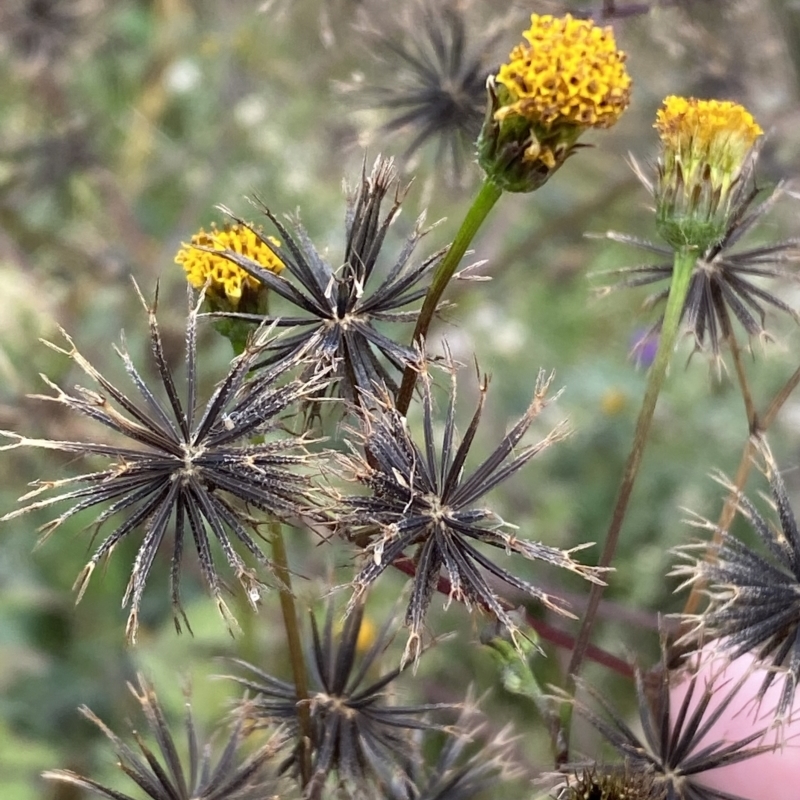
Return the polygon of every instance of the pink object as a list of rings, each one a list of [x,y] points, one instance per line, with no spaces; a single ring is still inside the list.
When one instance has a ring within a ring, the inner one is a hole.
[[[720,717],[695,749],[723,740],[731,744],[762,728],[770,728],[784,684],[783,675],[777,675],[759,706],[755,699],[767,673],[762,669],[753,669],[754,658],[748,654],[727,664],[718,642],[705,648],[691,709],[695,707],[704,687],[712,680],[718,686],[706,712],[705,719],[725,700],[740,679],[744,678],[742,685]],[[752,743],[751,747],[783,741],[783,747],[742,761],[702,773],[694,779],[697,784],[752,800],[798,800],[800,795],[800,690],[794,705],[794,719],[786,722],[778,729],[771,728],[763,738]],[[688,677],[670,690],[672,724],[689,686]]]

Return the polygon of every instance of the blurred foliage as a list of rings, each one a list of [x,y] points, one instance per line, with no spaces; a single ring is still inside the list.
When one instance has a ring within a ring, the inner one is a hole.
[[[149,293],[160,283],[159,306],[170,360],[180,364],[185,296],[182,270],[171,263],[181,241],[220,216],[217,202],[249,215],[244,196],[257,192],[275,211],[300,212],[313,239],[338,253],[343,237],[341,177],[358,178],[367,140],[370,161],[383,142],[369,135],[342,84],[379,66],[357,18],[365,13],[378,29],[395,13],[388,0],[4,0],[0,19],[0,427],[63,439],[80,437],[83,423],[24,395],[41,390],[40,371],[66,386],[77,380],[66,361],[37,342],[65,327],[95,363],[123,374],[111,348],[124,327],[134,356],[146,352],[141,312],[130,288],[129,274]],[[764,183],[794,178],[800,142],[796,136],[800,59],[800,7],[780,0],[650,2],[650,10],[612,20],[635,82],[633,105],[616,129],[586,137],[592,142],[534,196],[505,196],[476,243],[474,256],[491,283],[454,283],[447,295],[455,304],[435,328],[467,366],[475,359],[492,377],[483,443],[498,438],[527,406],[538,368],[555,369],[565,394],[538,427],[568,416],[576,432],[495,493],[494,508],[527,535],[561,547],[602,540],[645,380],[628,351],[649,320],[635,291],[594,299],[590,273],[635,263],[641,254],[585,235],[612,229],[650,237],[655,229],[647,198],[625,161],[629,152],[644,164],[655,155],[654,113],[665,93],[731,98],[746,104],[770,135],[760,167]],[[184,584],[195,636],[174,636],[165,587],[170,564],[157,563],[144,603],[141,642],[134,651],[124,647],[124,612],[110,599],[122,596],[135,547],[125,544],[76,608],[70,586],[87,557],[90,536],[79,517],[32,554],[39,517],[29,516],[4,525],[0,541],[0,771],[4,800],[77,797],[38,780],[43,768],[70,767],[111,783],[119,779],[97,731],[75,712],[84,702],[113,727],[133,711],[124,683],[143,669],[171,709],[180,709],[182,679],[193,681],[195,708],[210,719],[220,716],[232,687],[205,678],[223,670],[219,655],[261,659],[270,672],[286,668],[276,604],[271,597],[255,619],[241,606],[245,635],[232,641],[195,577]],[[651,662],[657,652],[656,615],[679,610],[684,599],[673,595],[670,548],[693,537],[682,507],[715,518],[721,505],[721,489],[707,477],[711,470],[735,471],[748,431],[733,376],[712,370],[687,342],[675,357],[625,528],[596,641],[613,652]],[[459,701],[471,682],[482,692],[498,680],[490,653],[476,645],[480,626],[453,607],[446,617],[432,614],[432,630],[457,629],[457,638],[432,652],[406,690],[425,701]],[[436,148],[423,149],[393,242],[399,242],[425,205],[432,220],[448,217],[424,243],[432,249],[450,239],[469,202],[469,193],[437,180]],[[298,534],[289,538],[301,606],[314,604],[325,593],[334,564],[345,581],[352,554]],[[753,343],[754,358],[748,362],[756,403],[762,408],[797,365],[799,330],[782,320],[772,343]],[[491,727],[513,721],[524,736],[517,746],[532,775],[549,767],[547,736],[530,705],[497,687],[485,701]],[[74,467],[63,457],[17,451],[3,454],[0,509],[10,509],[31,479],[61,477]],[[771,440],[791,491],[798,496],[798,400],[788,402]],[[474,21],[537,11],[602,11],[601,0],[531,3],[469,0]],[[202,338],[208,375],[221,376],[230,349],[209,327]],[[789,233],[798,212],[789,199],[771,215],[764,236]],[[405,583],[399,572],[384,581],[370,602],[390,605]],[[614,693],[630,692],[630,685],[593,667],[589,678]],[[547,588],[567,595],[579,613],[587,587],[568,581]],[[561,656],[549,647],[538,679],[555,681]],[[478,384],[467,367],[459,390],[467,408]],[[546,583],[554,577],[524,564],[519,575]],[[786,286],[778,294],[797,305],[798,288]]]

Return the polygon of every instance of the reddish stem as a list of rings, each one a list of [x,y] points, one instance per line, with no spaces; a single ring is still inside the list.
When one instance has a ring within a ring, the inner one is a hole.
[[[527,624],[543,639],[559,647],[570,650],[574,649],[575,641],[574,637],[562,630],[534,617],[526,609],[525,616]],[[586,657],[599,664],[627,678],[633,679],[635,672],[629,663],[613,655],[594,645],[589,644],[586,651]],[[412,578],[416,575],[416,568],[412,559],[405,556],[401,556],[392,562],[392,566]],[[437,592],[449,596],[451,592],[451,583],[445,576],[440,576],[437,585]],[[501,598],[500,602],[509,611],[516,610],[511,604]]]

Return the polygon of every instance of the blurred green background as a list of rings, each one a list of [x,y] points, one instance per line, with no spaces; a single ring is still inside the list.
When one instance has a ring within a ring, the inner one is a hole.
[[[216,203],[250,216],[245,196],[258,193],[276,213],[299,213],[314,240],[336,263],[344,240],[342,177],[357,181],[364,156],[402,155],[412,133],[375,134],[387,117],[359,97],[359,85],[392,81],[392,59],[372,46],[364,25],[391,34],[398,25],[397,4],[381,0],[153,0],[3,0],[0,18],[0,428],[67,440],[95,434],[84,422],[25,395],[43,390],[39,372],[66,387],[85,379],[38,339],[57,339],[62,325],[94,364],[125,381],[113,348],[123,327],[135,358],[147,362],[145,318],[129,283],[132,274],[148,296],[160,282],[159,314],[173,363],[180,369],[187,292],[174,252],[200,227],[221,219]],[[464,364],[460,389],[464,418],[476,393],[472,357],[493,376],[481,443],[490,446],[528,405],[538,369],[554,370],[563,394],[530,437],[567,416],[575,432],[494,493],[492,506],[526,536],[568,547],[603,537],[646,377],[629,356],[634,340],[653,320],[640,310],[647,290],[594,297],[592,273],[638,263],[643,253],[585,235],[613,229],[640,236],[655,236],[649,198],[626,162],[629,153],[648,168],[656,155],[655,112],[666,93],[734,99],[746,105],[769,134],[758,174],[765,185],[794,178],[800,152],[800,6],[783,0],[682,0],[612,21],[635,83],[632,106],[616,128],[584,137],[594,147],[581,151],[536,195],[503,197],[474,246],[490,282],[453,284],[447,297],[456,304],[436,328]],[[242,639],[232,641],[194,571],[183,584],[195,636],[175,636],[168,604],[168,563],[157,563],[145,599],[139,646],[124,647],[124,612],[119,606],[136,544],[122,546],[76,608],[71,586],[89,553],[91,535],[80,518],[34,552],[36,528],[51,517],[34,514],[3,524],[0,534],[0,783],[4,800],[81,797],[40,781],[41,770],[67,766],[123,788],[104,740],[75,710],[84,703],[118,731],[136,708],[124,685],[140,669],[153,679],[169,708],[180,709],[184,682],[191,680],[200,717],[207,723],[222,716],[233,687],[206,678],[228,670],[219,656],[243,655],[278,673],[285,669],[276,601],[271,596]],[[669,549],[697,535],[686,523],[684,508],[715,519],[723,494],[708,473],[735,471],[748,432],[740,395],[725,367],[720,375],[686,340],[675,357],[626,524],[595,640],[616,654],[650,663],[657,652],[657,615],[680,611]],[[418,673],[402,682],[406,697],[456,701],[473,681],[481,694],[497,683],[490,656],[476,641],[482,624],[454,608],[431,616],[432,631],[457,630],[457,636],[424,659]],[[429,221],[446,218],[420,245],[423,256],[452,238],[480,177],[468,160],[459,189],[447,182],[433,142],[415,157],[413,182],[387,246],[391,255],[426,206]],[[800,332],[791,320],[768,318],[774,342],[754,342],[748,365],[757,404],[762,409],[800,362]],[[498,59],[514,45],[530,11],[597,10],[601,3],[463,2],[469,35],[499,26]],[[533,709],[496,686],[485,701],[492,729],[513,721],[522,738],[516,746],[532,777],[550,766],[546,735]],[[338,565],[337,582],[345,581],[351,554],[298,534],[291,542],[301,605],[318,602]],[[0,459],[0,514],[12,509],[30,480],[65,477],[78,467],[59,455],[11,450]],[[798,494],[800,404],[789,400],[770,439],[793,494]],[[568,597],[579,614],[587,588],[551,571],[513,562],[512,570]],[[797,201],[788,196],[750,241],[769,241],[798,232]],[[225,368],[230,346],[209,329],[202,336],[204,387],[209,391]],[[387,575],[369,609],[378,622],[388,613],[403,583],[401,575]],[[590,664],[586,675],[630,705],[631,685]],[[569,654],[549,649],[540,677],[556,682]],[[797,306],[799,288],[794,284],[775,288],[781,298]],[[592,753],[592,736],[579,728],[575,745]],[[582,557],[593,564],[599,552],[592,547]],[[765,487],[757,474],[750,489]]]

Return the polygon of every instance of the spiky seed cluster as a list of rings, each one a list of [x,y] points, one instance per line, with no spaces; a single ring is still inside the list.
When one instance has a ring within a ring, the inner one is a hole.
[[[390,116],[377,133],[409,137],[403,158],[408,162],[428,143],[437,144],[436,157],[440,170],[451,183],[464,183],[468,173],[465,162],[471,158],[484,114],[487,79],[496,65],[493,61],[493,52],[500,37],[499,25],[478,26],[468,19],[465,4],[456,0],[411,0],[396,15],[397,25],[374,24],[367,18],[362,20],[361,29],[367,44],[378,64],[347,89],[353,93],[357,92],[364,105],[386,111]],[[387,76],[380,82],[381,65]]]
[[[429,765],[424,757],[431,749],[428,739],[441,738],[441,731],[434,732],[420,741],[421,751],[410,763],[410,783],[406,775],[392,786],[385,800],[474,800],[479,797],[491,796],[491,791],[504,781],[510,781],[520,776],[522,770],[514,764],[510,755],[514,742],[508,728],[496,731],[489,737],[485,719],[476,707],[472,693],[468,692],[463,709],[455,725],[448,727],[437,758]]]
[[[311,780],[305,795],[316,798],[330,775],[335,774],[349,796],[361,796],[371,790],[382,793],[397,780],[408,786],[413,763],[410,731],[437,728],[426,717],[428,711],[451,708],[445,705],[394,706],[387,701],[386,688],[405,669],[402,665],[372,680],[367,677],[373,674],[379,658],[388,645],[394,620],[390,618],[363,655],[359,652],[365,604],[358,603],[346,620],[339,637],[335,632],[333,603],[329,603],[321,631],[314,613],[310,614],[312,637],[307,663],[309,668],[312,768]],[[246,662],[236,661],[249,675],[233,678],[253,694],[246,707],[256,727],[283,724],[294,736],[299,734],[297,690],[294,683],[287,683]],[[296,765],[296,751],[282,764],[281,771]]]
[[[644,797],[662,797],[666,800],[744,800],[736,795],[714,789],[704,785],[704,776],[713,770],[748,759],[774,749],[774,744],[753,745],[767,733],[767,728],[756,728],[741,739],[732,742],[725,740],[709,741],[709,734],[722,716],[729,712],[742,687],[741,680],[728,689],[718,674],[710,679],[700,680],[699,664],[690,665],[685,694],[677,707],[673,706],[670,689],[677,676],[666,668],[666,643],[662,643],[662,663],[648,675],[636,669],[636,684],[639,714],[643,737],[638,736],[631,728],[623,715],[615,710],[601,694],[587,683],[581,685],[604,710],[605,716],[599,715],[583,704],[577,704],[577,710],[614,748],[622,759],[619,768],[635,773],[649,774],[653,777],[652,793]],[[747,699],[740,697],[743,709]]]
[[[561,18],[533,13],[530,28],[522,34],[529,43],[517,45],[510,53],[509,62],[501,66],[496,79],[507,90],[509,98],[495,114],[498,121],[512,115],[520,116],[547,129],[563,125],[572,125],[582,128],[606,128],[613,125],[628,106],[632,81],[625,68],[626,54],[617,49],[612,27],[599,28],[592,21],[574,19],[568,14]],[[529,158],[553,159],[553,154],[543,152],[538,154],[528,153]]]
[[[28,0],[8,0],[0,6],[0,50],[10,50],[21,62],[20,66],[32,72],[55,69],[61,61],[86,48],[82,39],[82,34],[91,29],[91,20],[102,5],[92,0],[39,0],[35,2]]]
[[[620,767],[612,767],[594,766],[578,771],[560,786],[555,789],[554,800],[668,800],[666,787],[662,784],[657,783],[655,776],[652,772],[632,769],[628,763]]]
[[[115,518],[115,526],[98,547],[75,583],[79,601],[98,563],[124,539],[140,535],[140,543],[122,605],[131,605],[126,634],[132,643],[136,638],[141,598],[158,551],[171,546],[171,594],[176,626],[180,631],[179,613],[188,627],[179,592],[183,551],[189,537],[194,543],[202,573],[221,613],[229,623],[234,623],[223,597],[211,544],[214,540],[255,606],[263,585],[236,549],[241,549],[261,565],[270,566],[251,532],[255,522],[242,507],[256,508],[281,519],[293,516],[310,508],[310,478],[299,471],[309,458],[297,438],[272,436],[282,414],[299,401],[324,389],[324,374],[309,382],[295,380],[279,385],[280,376],[294,365],[289,362],[250,381],[247,376],[262,356],[265,345],[253,340],[215,389],[202,412],[198,412],[197,321],[199,305],[189,310],[186,329],[186,390],[182,399],[165,354],[154,305],[150,308],[139,293],[148,315],[151,353],[163,391],[153,390],[137,369],[124,346],[115,348],[137,392],[130,397],[90,364],[65,332],[68,349],[49,345],[72,360],[94,381],[100,391],[79,387],[71,394],[44,378],[55,394],[35,397],[61,405],[100,424],[127,440],[130,444],[32,439],[7,430],[0,433],[13,442],[0,449],[31,447],[111,460],[109,468],[55,481],[37,481],[33,490],[20,499],[26,505],[3,516],[0,522],[66,502],[69,508],[40,529],[46,538],[79,512],[103,505],[93,522],[95,529]],[[267,439],[254,445],[253,437],[267,435]],[[52,490],[57,493],[44,499],[35,499]]]
[[[783,681],[783,689],[775,713],[781,719],[791,713],[800,677],[800,530],[790,504],[785,486],[768,448],[762,444],[774,507],[778,513],[779,526],[775,526],[758,511],[753,503],[721,476],[720,480],[728,491],[736,492],[738,509],[766,548],[766,552],[759,552],[730,533],[718,531],[712,523],[700,520],[697,524],[722,535],[718,544],[711,544],[714,558],[706,559],[707,544],[688,546],[679,551],[689,562],[676,568],[674,574],[687,577],[687,583],[706,587],[711,603],[703,614],[693,619],[696,634],[705,640],[718,639],[720,647],[727,651],[733,659],[749,653],[767,670],[758,696],[762,697],[773,683]]]
[[[227,315],[233,318],[261,323],[266,321],[288,330],[287,335],[267,345],[258,364],[262,367],[294,360],[301,351],[320,368],[330,367],[339,382],[341,396],[357,401],[362,393],[374,392],[376,386],[397,387],[393,375],[419,362],[419,353],[394,341],[379,330],[379,322],[414,322],[418,312],[401,310],[423,297],[427,290],[419,285],[443,257],[446,247],[417,264],[411,264],[411,256],[420,239],[425,235],[424,214],[419,217],[414,230],[383,279],[376,283],[379,257],[390,225],[399,212],[402,196],[397,184],[397,174],[392,161],[378,157],[370,175],[363,173],[358,190],[348,192],[346,218],[346,242],[343,262],[333,267],[317,252],[304,230],[298,226],[294,237],[268,208],[261,207],[286,244],[278,248],[258,233],[258,237],[284,264],[292,280],[263,268],[246,256],[227,249],[222,255],[300,311],[300,316]],[[387,214],[381,217],[381,207],[387,195],[394,187],[394,200]]]
[[[202,229],[191,237],[191,242],[182,246],[174,260],[183,267],[189,284],[196,289],[206,288],[207,293],[227,300],[235,310],[244,298],[246,308],[255,308],[256,303],[247,303],[247,294],[255,295],[263,288],[261,283],[244,270],[218,253],[225,251],[232,251],[257,263],[264,269],[277,274],[284,270],[284,265],[272,248],[280,248],[280,243],[275,237],[268,237],[269,247],[251,226],[246,224],[228,224],[220,231],[214,225],[209,233]]]
[[[763,132],[749,112],[740,105],[733,102],[668,96],[657,114],[655,126],[661,138],[662,152],[658,167],[658,179],[655,191],[658,229],[663,238],[674,248],[690,247],[703,253],[720,239],[730,224],[730,217],[736,207],[736,196],[733,192],[746,168],[752,147]]]
[[[129,684],[129,689],[138,702],[156,749],[152,747],[135,727],[130,730],[140,753],[128,745],[85,706],[80,709],[81,713],[99,728],[112,744],[121,770],[137,787],[136,799],[143,795],[152,800],[256,800],[276,796],[275,757],[286,741],[282,735],[276,734],[256,750],[248,748],[247,755],[241,754],[244,731],[244,717],[240,714],[229,733],[225,734],[226,743],[216,761],[212,758],[214,737],[206,742],[198,736],[191,706],[187,701],[184,727],[188,749],[188,761],[184,765],[177,754],[181,747],[173,736],[164,711],[152,687],[139,675],[139,688]],[[134,800],[133,797],[68,770],[52,770],[44,773],[44,778],[87,790],[110,800]]]
[[[478,144],[479,162],[492,182],[506,191],[530,192],[544,184],[574,150],[576,139],[589,128],[607,128],[614,125],[629,104],[632,81],[625,68],[626,55],[617,49],[612,29],[596,27],[591,21],[532,14],[530,29],[523,34],[529,43],[518,45],[488,84],[489,104]]]
[[[475,545],[482,543],[507,553],[516,553],[527,559],[543,561],[571,571],[598,583],[598,570],[577,563],[568,552],[530,540],[503,529],[504,521],[488,509],[476,506],[481,497],[567,433],[563,423],[541,441],[513,452],[530,426],[548,402],[546,398],[551,379],[539,374],[533,400],[525,413],[486,460],[465,477],[464,466],[482,414],[488,382],[482,379],[478,406],[461,443],[457,442],[455,421],[456,387],[454,366],[450,362],[451,390],[439,455],[436,450],[431,382],[428,372],[422,372],[424,427],[423,446],[416,445],[405,419],[387,399],[375,401],[375,409],[364,413],[362,429],[355,435],[362,440],[363,451],[354,448],[351,455],[342,457],[343,469],[371,491],[366,495],[340,497],[337,520],[352,538],[368,537],[363,565],[354,580],[354,604],[391,564],[405,554],[412,556],[415,574],[405,621],[411,632],[404,658],[418,655],[425,616],[442,573],[449,579],[450,597],[487,610],[512,630],[517,630],[508,612],[484,576],[483,571],[561,613],[567,613],[561,601],[532,584],[515,576],[497,564]]]

